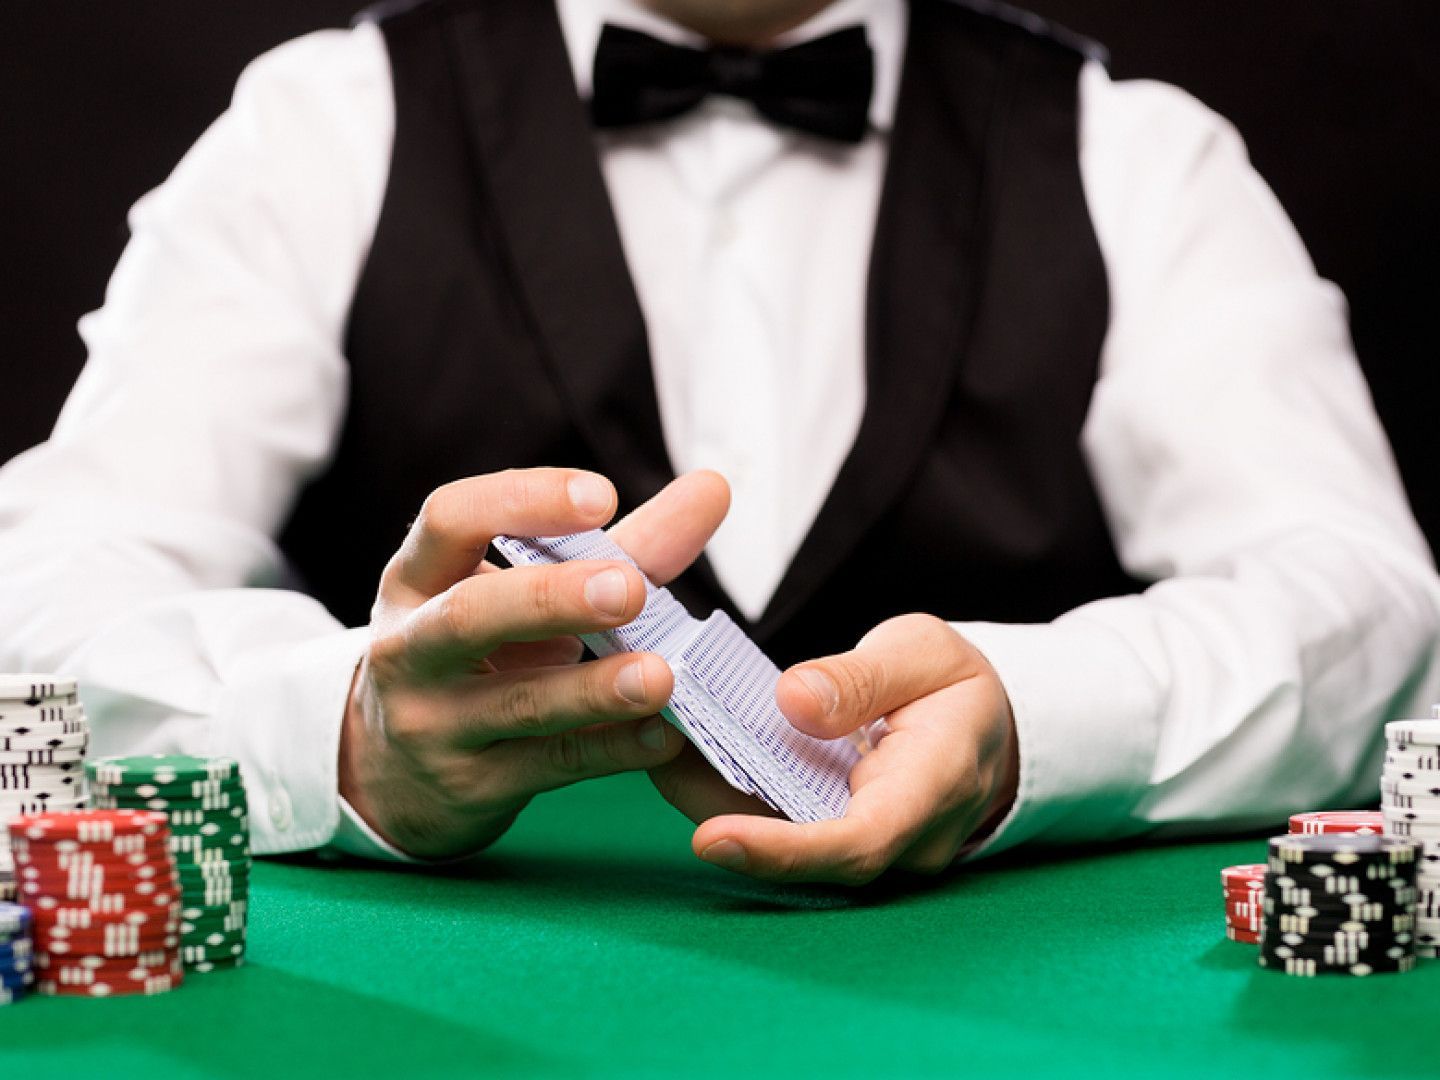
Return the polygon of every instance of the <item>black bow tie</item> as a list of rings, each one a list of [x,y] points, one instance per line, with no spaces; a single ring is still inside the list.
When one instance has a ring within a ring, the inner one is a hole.
[[[865,136],[874,77],[872,52],[863,27],[857,26],[785,49],[761,51],[719,46],[701,50],[667,44],[638,31],[604,25],[595,57],[591,114],[596,127],[617,127],[668,119],[689,111],[713,93],[749,100],[762,115],[777,123],[838,141],[857,143]]]

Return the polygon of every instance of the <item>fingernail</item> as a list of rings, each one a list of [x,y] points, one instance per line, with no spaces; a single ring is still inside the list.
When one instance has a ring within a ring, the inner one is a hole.
[[[628,586],[625,576],[620,570],[611,568],[600,572],[590,577],[586,583],[584,590],[587,601],[598,611],[607,616],[613,617],[620,615],[624,611],[628,593]]]
[[[568,495],[575,509],[587,517],[595,517],[608,510],[611,504],[611,489],[609,484],[599,476],[583,472],[571,478],[567,484]]]
[[[744,848],[737,842],[731,839],[723,839],[708,846],[700,855],[703,860],[729,870],[743,870],[747,862],[747,855]]]
[[[616,677],[615,686],[618,693],[629,702],[642,706],[647,700],[642,662],[634,662],[623,667]],[[644,736],[642,731],[642,741],[644,741]],[[661,733],[663,742],[663,729]]]
[[[645,721],[639,726],[637,734],[639,742],[647,749],[660,752],[666,748],[667,742],[666,722],[655,716]]]
[[[796,673],[800,679],[815,695],[821,704],[825,715],[833,714],[839,702],[839,692],[834,681],[820,670],[801,668]]]

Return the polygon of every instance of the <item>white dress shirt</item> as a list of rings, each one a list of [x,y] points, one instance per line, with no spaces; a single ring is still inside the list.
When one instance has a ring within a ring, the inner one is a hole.
[[[1315,275],[1302,246],[1229,125],[1177,89],[1149,82],[1114,82],[1094,63],[1080,75],[1080,168],[1109,281],[1112,316],[1082,446],[1126,569],[1158,583],[1141,595],[1096,601],[1045,625],[956,624],[996,665],[1011,698],[1021,745],[1020,797],[987,847],[1269,823],[1291,811],[1374,797],[1382,720],[1417,709],[1436,696],[1440,590],[1350,348],[1343,297]],[[263,854],[333,844],[362,853],[382,850],[337,798],[337,750],[346,695],[367,631],[345,629],[314,600],[283,588],[285,565],[274,540],[303,484],[323,470],[335,448],[348,393],[343,327],[385,190],[395,115],[382,37],[365,26],[305,36],[257,60],[241,78],[232,104],[161,187],[136,203],[130,242],[99,310],[80,323],[91,356],[50,440],[0,469],[0,669],[68,671],[80,677],[97,753],[179,751],[239,757],[251,788],[254,849]],[[600,159],[647,324],[666,446],[678,469],[712,466],[731,478],[736,506],[710,549],[720,580],[747,613],[762,608],[818,510],[864,411],[863,298],[871,233],[905,37],[902,0],[842,0],[786,38],[797,41],[862,21],[876,50],[877,86],[868,138],[849,148],[775,130],[741,104],[718,100],[663,126],[597,135]],[[602,18],[684,41],[687,36],[627,1],[558,3],[578,86],[584,91]]]

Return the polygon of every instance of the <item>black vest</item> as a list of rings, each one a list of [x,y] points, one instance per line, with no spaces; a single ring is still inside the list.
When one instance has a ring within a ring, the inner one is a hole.
[[[1046,621],[1082,602],[1135,589],[1120,568],[1078,445],[1107,324],[1107,280],[1082,191],[1077,156],[1077,86],[1083,51],[1031,27],[948,0],[915,0],[869,272],[867,308],[867,407],[858,437],[821,512],[761,619],[746,626],[780,664],[847,648],[877,621],[912,610],[952,619]],[[348,321],[351,400],[333,465],[301,495],[281,543],[307,588],[347,624],[365,623],[380,571],[430,489],[456,478],[517,466],[562,465],[597,469],[617,483],[623,511],[652,495],[673,476],[663,444],[643,321],[553,6],[536,0],[426,0],[377,15],[392,61],[397,127],[387,195]],[[732,606],[703,560],[673,587],[695,614]]]

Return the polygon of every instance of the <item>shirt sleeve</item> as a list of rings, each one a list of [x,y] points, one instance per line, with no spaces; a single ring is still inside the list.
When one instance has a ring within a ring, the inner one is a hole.
[[[1109,279],[1113,312],[1082,444],[1125,569],[1152,585],[1141,594],[1087,604],[1046,625],[956,624],[993,662],[1010,696],[1021,746],[1018,802],[980,854],[1029,841],[1054,842],[1262,827],[1296,810],[1363,803],[1376,797],[1384,720],[1414,712],[1436,697],[1440,589],[1350,344],[1344,298],[1316,274],[1302,244],[1232,128],[1183,92],[1155,82],[1112,82],[1100,66],[1089,65],[1081,80],[1081,174]]]
[[[0,669],[63,671],[79,677],[96,754],[170,751],[234,756],[241,762],[251,798],[253,846],[260,853],[303,849],[327,842],[338,824],[337,768],[339,731],[351,678],[365,645],[365,631],[347,630],[316,602],[286,586],[286,566],[274,541],[302,485],[328,465],[349,392],[341,344],[348,306],[377,221],[388,171],[394,121],[388,60],[379,30],[366,26],[303,37],[258,59],[241,76],[230,108],[201,138],[163,185],[137,202],[130,219],[132,237],[107,289],[104,306],[80,322],[89,358],[49,441],[11,461],[0,475]]]

